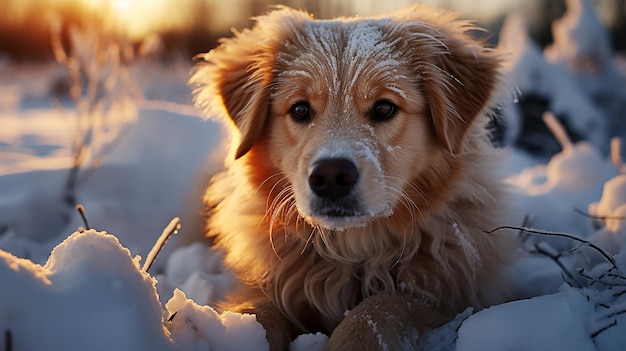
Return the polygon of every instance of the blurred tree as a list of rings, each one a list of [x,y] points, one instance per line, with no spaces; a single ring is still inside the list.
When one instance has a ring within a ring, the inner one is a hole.
[[[154,18],[154,32],[146,35],[157,35],[162,38],[164,55],[171,54],[190,56],[200,52],[205,52],[215,46],[219,37],[230,36],[230,28],[241,29],[251,24],[250,18],[268,12],[274,5],[281,4],[312,12],[316,18],[331,18],[337,16],[366,15],[393,10],[415,3],[415,0],[396,0],[392,2],[384,2],[375,0],[192,0],[178,2],[173,1],[172,11],[176,11],[176,15],[186,20],[168,24],[167,18]],[[18,60],[47,60],[52,58],[49,21],[52,14],[61,15],[64,24],[84,25],[89,17],[84,15],[88,8],[86,0],[0,0],[0,52]],[[542,47],[551,42],[551,25],[554,20],[561,17],[565,11],[564,0],[516,0],[519,6],[515,6],[526,20],[532,36]],[[593,3],[603,21],[607,24],[612,35],[614,48],[618,50],[626,50],[626,0],[588,0]],[[461,0],[422,0],[421,2],[452,8]],[[500,19],[491,19],[492,25],[486,24],[497,37],[498,24],[507,13],[502,13]],[[489,4],[489,1],[476,1],[476,13]],[[63,28],[63,38],[67,41],[67,30]],[[98,1],[92,0],[91,6]]]

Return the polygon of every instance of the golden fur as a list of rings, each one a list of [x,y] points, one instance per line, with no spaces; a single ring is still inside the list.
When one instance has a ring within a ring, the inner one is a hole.
[[[386,16],[318,21],[306,13],[284,7],[256,19],[256,25],[224,40],[198,64],[191,79],[197,104],[210,115],[232,122],[233,141],[225,171],[213,178],[204,198],[209,207],[208,234],[226,254],[225,262],[242,282],[224,309],[255,313],[266,329],[272,350],[286,349],[290,340],[301,333],[320,331],[331,335],[327,349],[360,349],[397,348],[416,330],[438,325],[470,305],[478,309],[506,299],[506,268],[513,250],[507,237],[482,232],[497,227],[504,214],[504,189],[498,174],[498,152],[489,145],[487,127],[489,107],[500,82],[499,55],[483,47],[467,33],[476,28],[449,13],[429,8],[415,7]],[[309,175],[320,159],[346,158],[358,169],[358,178],[344,204],[316,198]],[[390,118],[377,119],[372,112],[381,100],[383,113],[395,106]],[[305,120],[293,119],[295,105],[305,102]]]

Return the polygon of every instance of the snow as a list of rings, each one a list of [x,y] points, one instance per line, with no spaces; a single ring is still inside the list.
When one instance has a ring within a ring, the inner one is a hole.
[[[212,250],[192,234],[202,225],[191,216],[202,209],[193,206],[209,175],[221,166],[225,153],[222,127],[193,115],[186,83],[189,64],[170,61],[167,68],[152,62],[143,62],[133,69],[146,101],[138,101],[137,117],[124,128],[124,134],[98,168],[86,173],[76,188],[76,198],[84,205],[91,229],[76,230],[84,224],[74,209],[64,203],[64,189],[73,154],[71,142],[75,126],[71,106],[61,98],[63,110],[48,103],[62,71],[55,65],[23,65],[0,61],[0,107],[0,241],[0,345],[10,345],[12,350],[268,350],[264,331],[253,315],[219,312],[210,306],[233,284],[231,275],[222,267],[220,254]],[[510,224],[582,237],[586,242],[522,232],[523,248],[513,274],[516,300],[478,311],[466,310],[448,323],[405,343],[430,350],[622,350],[626,344],[626,176],[622,166],[609,158],[609,135],[626,136],[623,120],[624,77],[617,69],[604,81],[605,70],[583,70],[579,67],[617,67],[605,33],[586,0],[570,0],[568,14],[554,26],[556,42],[543,52],[530,40],[520,18],[510,16],[502,32],[500,47],[511,52],[508,70],[521,102],[525,94],[538,93],[549,97],[551,111],[587,140],[565,146],[556,154],[533,156],[513,146],[509,149],[508,181],[512,188],[511,204],[516,210]],[[142,259],[173,216],[182,216],[181,232],[170,241],[149,272],[142,270]],[[329,337],[320,333],[300,335],[291,345],[291,351],[322,350]],[[507,139],[513,144],[520,136],[523,117],[512,101],[502,114],[509,127]],[[600,91],[611,102],[603,105],[593,98]],[[364,26],[363,38],[373,40],[377,34]],[[581,56],[584,63],[601,62],[599,66],[581,65]]]
[[[562,116],[571,128],[578,133],[586,136],[589,142],[599,148],[606,148],[607,128],[608,123],[601,110],[578,84],[575,78],[564,66],[546,61],[541,50],[528,36],[527,30],[522,19],[515,15],[511,15],[505,22],[500,33],[501,37],[498,48],[504,52],[510,53],[511,57],[506,63],[510,78],[514,84],[520,100],[530,96],[535,95],[549,98],[549,108],[556,116]],[[521,131],[521,117],[514,107],[510,106],[504,110],[504,119],[511,129],[508,139],[515,139]]]
[[[219,315],[211,306],[199,306],[192,300],[188,299],[182,291],[174,290],[174,296],[166,304],[168,324],[167,328],[174,340],[180,342],[181,350],[267,350],[269,346],[265,338],[265,331],[256,320],[255,316],[247,314],[238,314],[226,311]]]
[[[140,256],[132,257],[130,251],[122,246],[117,238],[110,234],[90,230],[72,234],[52,251],[45,265],[41,266],[29,260],[18,258],[5,251],[0,251],[0,279],[11,284],[4,284],[0,292],[0,309],[4,317],[0,320],[0,330],[11,332],[13,349],[24,350],[44,350],[53,345],[55,349],[78,350],[255,350],[267,348],[264,331],[254,316],[226,312],[219,314],[209,306],[201,306],[186,297],[181,290],[176,289],[171,299],[162,308],[156,288],[157,280],[139,268]]]
[[[1,250],[0,279],[4,282],[0,292],[0,307],[3,317],[0,321],[0,329],[12,333],[13,349],[28,350],[41,350],[50,348],[72,350],[84,349],[101,350],[175,349],[170,341],[163,328],[161,321],[161,310],[153,278],[138,270],[137,260],[132,258],[130,251],[122,247],[116,237],[93,231],[73,234],[55,248],[44,266],[37,265],[26,259],[21,259]]]
[[[469,317],[462,325],[458,333],[457,351],[474,350],[493,351],[520,350],[569,350],[573,351],[596,350],[595,345],[587,333],[586,318],[579,318],[587,316],[590,312],[590,307],[586,299],[576,289],[566,288],[560,293],[538,297],[532,299],[516,301],[494,307]],[[519,330],[524,332],[517,333],[513,330]]]
[[[326,344],[328,340],[328,336],[322,333],[317,333],[315,334],[303,334],[298,337],[291,343],[290,347],[291,351],[321,351]]]
[[[585,141],[575,145],[572,150],[566,150],[557,154],[545,165],[540,165],[523,169],[520,173],[509,178],[509,183],[515,186],[517,214],[516,224],[522,224],[524,216],[529,216],[533,226],[543,229],[563,231],[584,236],[589,233],[590,228],[588,219],[575,212],[575,208],[586,210],[590,202],[599,200],[604,182],[610,179],[617,174],[615,167],[601,156],[599,151]]]

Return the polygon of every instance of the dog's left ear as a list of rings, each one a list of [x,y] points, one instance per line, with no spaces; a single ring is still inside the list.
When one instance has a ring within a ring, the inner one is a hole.
[[[244,155],[250,150],[262,131],[268,118],[269,108],[269,91],[267,87],[271,82],[272,56],[265,53],[268,48],[260,43],[267,42],[267,38],[259,38],[259,29],[249,29],[237,34],[234,38],[222,40],[218,47],[206,54],[200,56],[206,61],[198,63],[192,72],[189,85],[195,86],[194,93],[194,99],[197,106],[203,109],[208,116],[220,116],[225,117],[231,121],[239,132],[239,138],[234,155],[236,159]]]
[[[422,89],[425,95],[437,137],[454,156],[463,152],[464,139],[471,125],[491,101],[500,79],[500,59],[497,53],[485,48],[466,32],[474,28],[466,22],[455,20],[449,16],[435,19],[441,23],[426,24],[421,21],[415,23],[409,34],[412,38],[414,64],[418,67]]]

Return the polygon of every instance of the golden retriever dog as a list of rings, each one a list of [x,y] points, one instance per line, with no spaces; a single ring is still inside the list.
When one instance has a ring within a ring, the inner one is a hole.
[[[505,189],[498,174],[498,152],[491,147],[486,127],[494,98],[502,80],[499,71],[501,56],[476,41],[471,34],[477,28],[448,12],[417,6],[385,16],[316,20],[308,13],[283,7],[257,18],[254,26],[225,39],[196,66],[191,78],[196,104],[209,116],[217,116],[231,127],[233,137],[225,171],[213,177],[204,198],[209,209],[207,234],[225,254],[225,261],[241,282],[222,309],[253,313],[265,328],[271,350],[284,350],[295,337],[303,333],[323,332],[330,335],[327,350],[393,350],[415,347],[418,334],[443,323],[470,305],[477,309],[503,301],[507,295],[506,270],[513,252],[508,236],[483,232],[497,227],[504,214]]]

